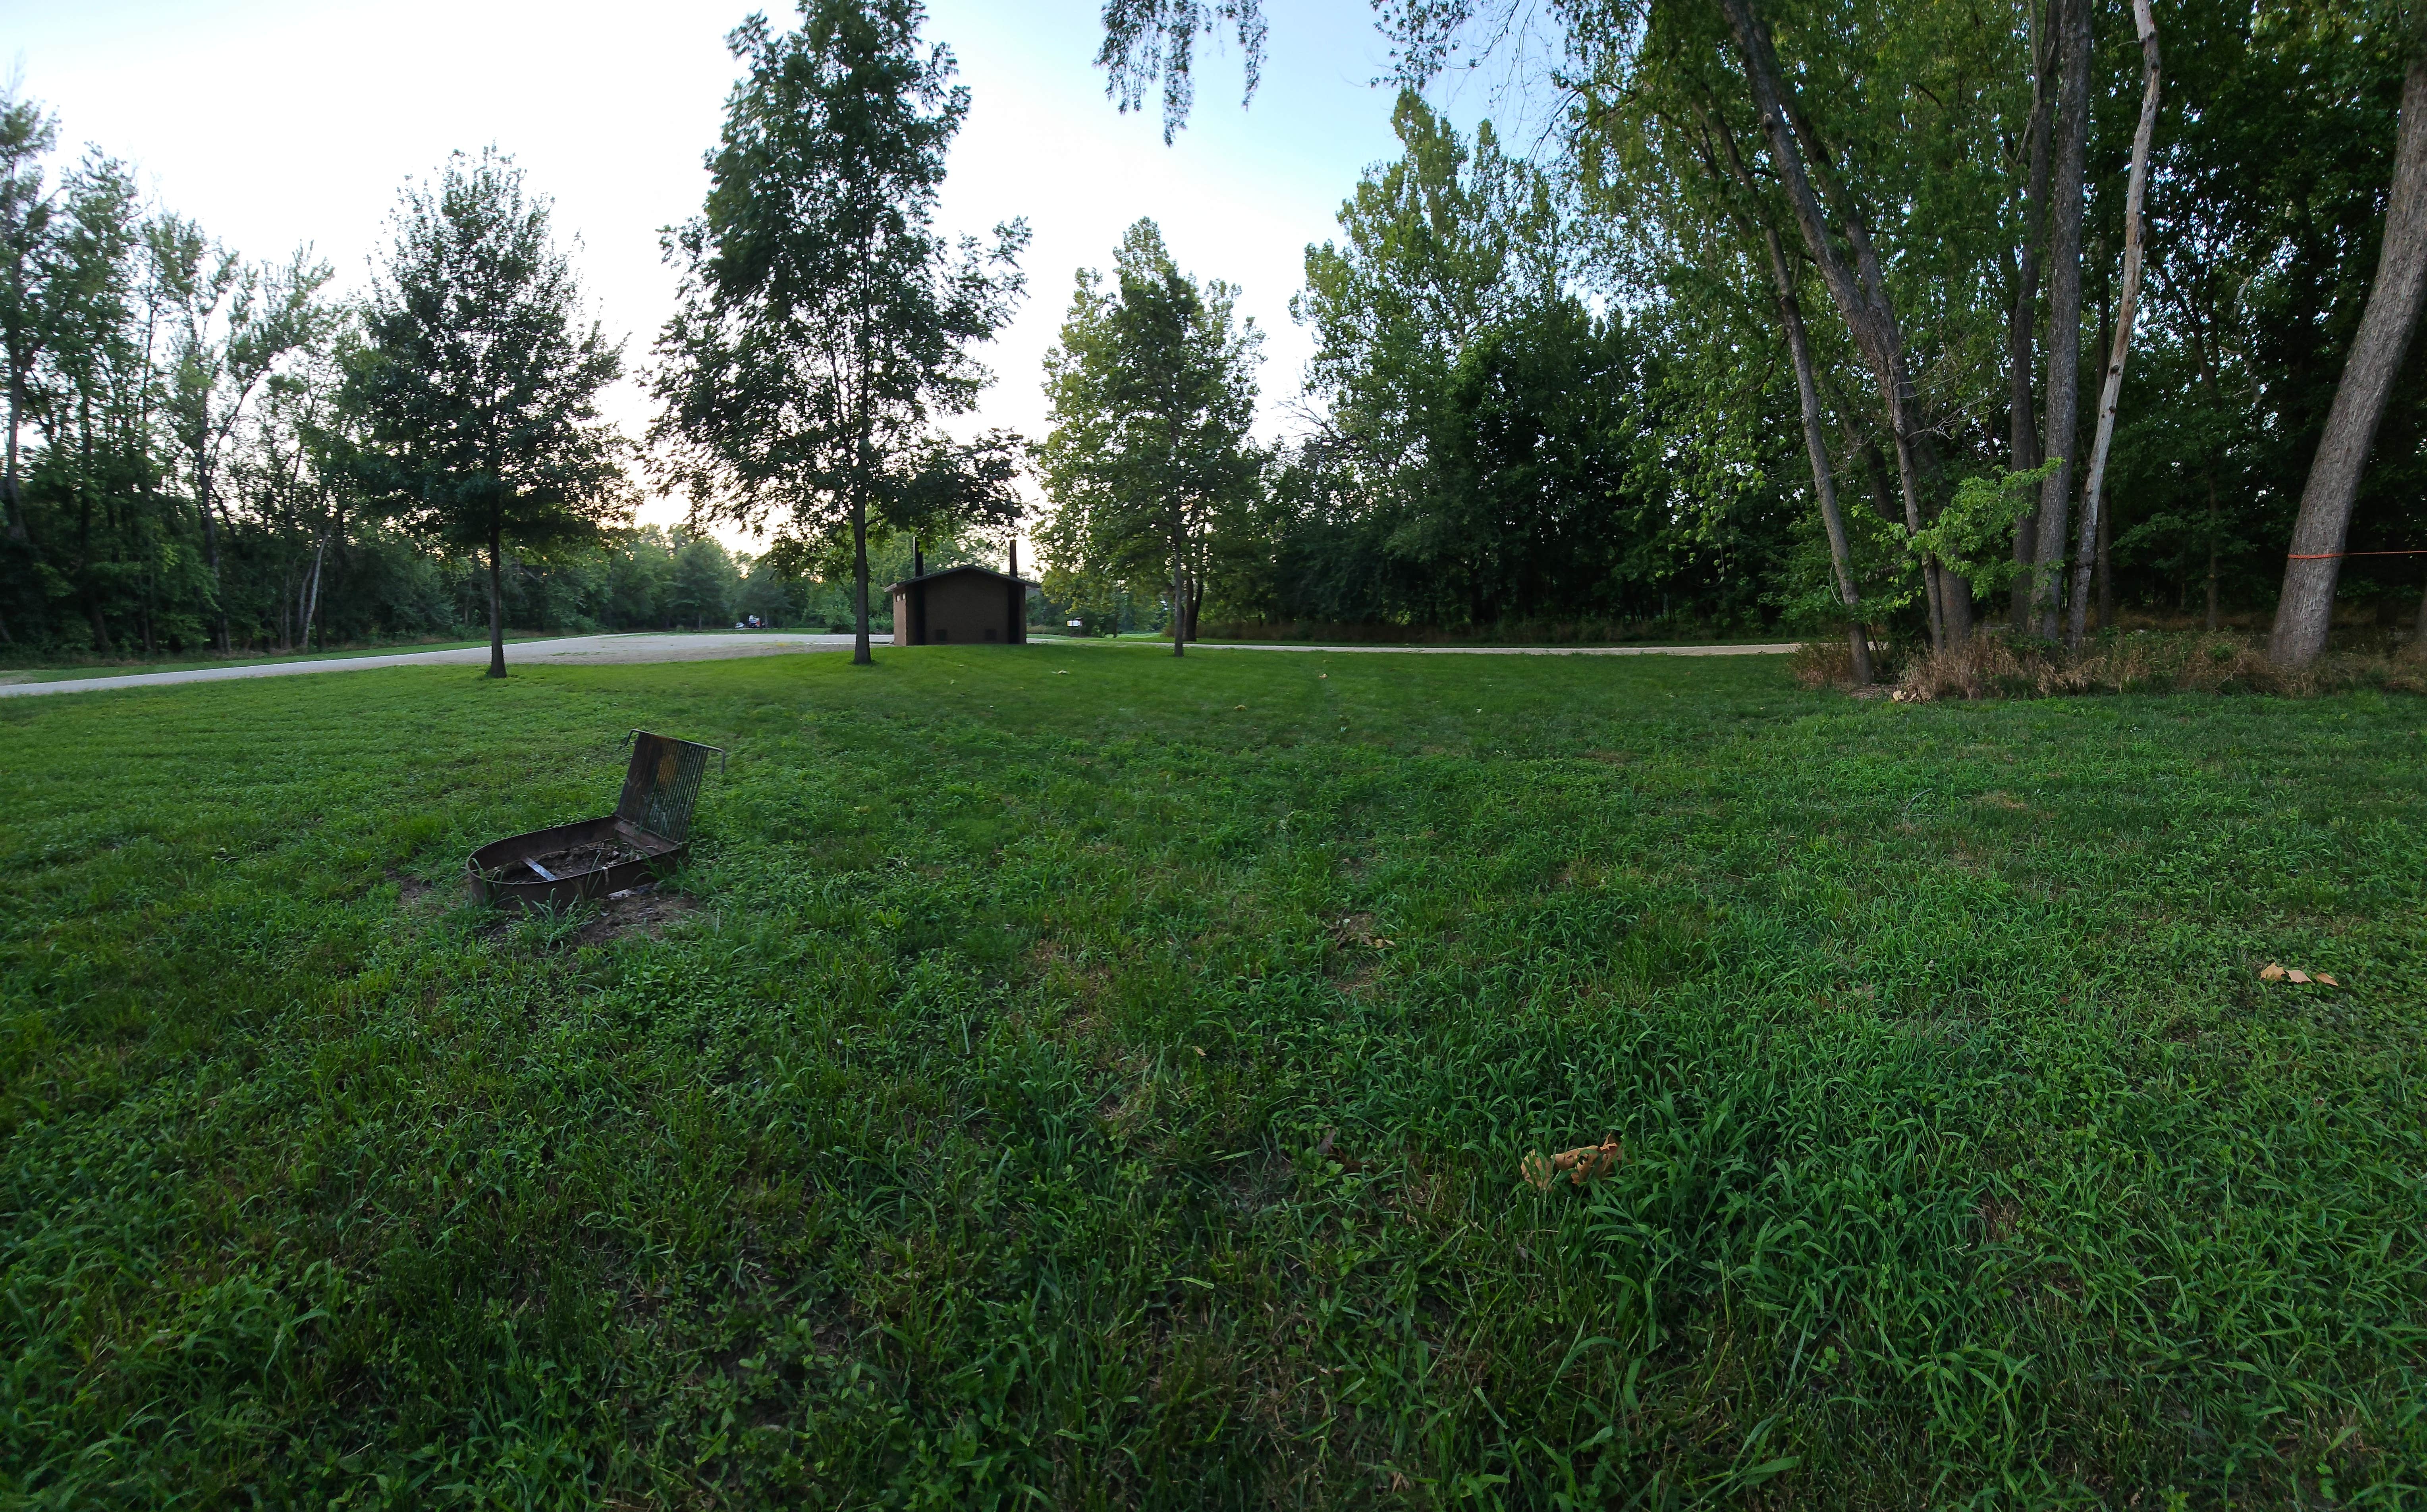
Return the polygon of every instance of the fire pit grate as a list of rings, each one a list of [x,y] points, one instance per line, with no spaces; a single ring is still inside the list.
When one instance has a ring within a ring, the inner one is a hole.
[[[507,837],[478,849],[467,861],[469,885],[479,902],[526,907],[559,906],[586,898],[600,898],[671,871],[687,854],[692,822],[709,756],[723,756],[722,749],[635,730],[623,790],[614,814]]]
[[[688,840],[693,812],[710,754],[722,757],[722,749],[636,730],[632,732],[633,752],[615,816],[642,830],[679,843]]]

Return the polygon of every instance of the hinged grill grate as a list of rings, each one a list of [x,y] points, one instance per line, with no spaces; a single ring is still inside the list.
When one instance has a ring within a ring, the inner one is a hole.
[[[633,753],[615,816],[639,829],[678,843],[687,841],[709,756],[717,755],[722,770],[723,749],[636,730],[632,732]]]

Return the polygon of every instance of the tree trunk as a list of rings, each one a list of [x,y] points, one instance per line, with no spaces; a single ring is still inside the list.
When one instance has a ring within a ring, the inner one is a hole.
[[[866,517],[863,496],[855,483],[850,513],[854,545],[854,593],[855,632],[854,665],[871,665]]]
[[[1765,239],[1778,290],[1778,303],[1796,372],[1805,445],[1841,601],[1848,610],[1852,678],[1857,686],[1869,686],[1874,680],[1867,638],[1853,576],[1849,542],[1833,482],[1833,472],[1826,447],[1814,362],[1799,301],[1794,295],[1791,274],[1775,231],[1764,225]]]
[[[502,606],[501,528],[493,521],[489,543],[491,659],[486,675],[492,678],[507,677],[504,649]]]
[[[1915,391],[1892,303],[1865,221],[1833,174],[1807,123],[1793,110],[1767,31],[1752,11],[1752,0],[1720,0],[1736,41],[1758,119],[1768,141],[1772,162],[1807,247],[1880,387],[1893,434],[1908,533],[1917,533],[1939,506],[1935,492],[1941,480],[1934,449],[1919,423]],[[1935,558],[1925,558],[1922,567],[1929,594],[1933,642],[1943,649],[1959,644],[1970,627],[1969,586],[1942,572]],[[1823,175],[1847,247],[1836,245],[1813,174]]]
[[[229,621],[220,598],[220,569],[215,521],[209,506],[207,475],[198,475],[198,494],[197,506],[204,545],[205,562],[212,578],[216,643],[223,656],[231,651]]]
[[[2081,285],[2081,248],[2092,44],[2089,0],[2054,0],[2060,80],[2056,127],[2054,182],[2049,206],[2049,322],[2044,459],[2057,459],[2057,465],[2044,482],[2035,530],[2034,570],[2030,578],[2032,629],[2051,642],[2059,636],[2061,580],[2070,501],[2077,471]]]
[[[309,650],[312,642],[312,626],[320,604],[320,588],[326,554],[330,541],[325,535],[316,547],[313,562],[307,582],[306,594],[302,607],[302,630],[303,649]]]
[[[2221,627],[2217,536],[2218,504],[2214,479],[2211,471],[2207,483],[2207,554],[2206,593],[2206,628],[2212,633]]]
[[[2111,532],[2103,509],[2103,485],[2125,369],[2134,328],[2142,263],[2142,209],[2150,148],[2159,103],[2161,77],[2158,35],[2149,0],[2134,0],[2134,16],[2142,53],[2144,90],[2131,153],[2125,216],[2122,276],[2084,496],[2084,514],[2073,584],[2069,641],[2077,649],[2083,639],[2088,576],[2094,561],[2098,578],[2099,626],[2104,629],[2111,619],[2111,580],[2108,558]]]
[[[2028,125],[2028,171],[2024,236],[2008,329],[2011,471],[2034,472],[2044,462],[2034,401],[2033,365],[2039,283],[2051,167],[2050,140],[2055,95],[2049,64],[2054,56],[2052,27],[2044,21],[2034,41],[2034,110]],[[2036,514],[2027,512],[2016,519],[2013,561],[2019,570],[2011,588],[2009,613],[2012,631],[2025,635],[2030,630],[2031,569],[2036,554]],[[2052,19],[2052,8],[2039,13]]]
[[[1775,228],[1763,217],[1759,229],[1770,268],[1782,325],[1785,332],[1796,374],[1805,445],[1841,601],[1849,611],[1849,641],[1854,685],[1866,687],[1874,681],[1867,637],[1852,572],[1849,543],[1833,481],[1833,472],[1826,447],[1816,374],[1792,271]],[[1753,203],[1758,203],[1758,193],[1724,121],[1715,118],[1710,122],[1733,176]]]
[[[2207,548],[2206,628],[2211,632],[2221,628],[2218,534],[2220,512],[2215,462],[2212,455],[2203,455],[2202,470],[2207,495],[2205,542]],[[2224,410],[2214,373],[2213,353],[2207,322],[2200,313],[2197,293],[2186,288],[2182,303],[2193,356],[2197,382],[2212,415],[2222,421]]]
[[[5,475],[0,475],[0,492],[5,492],[6,519],[5,524],[8,539],[23,544],[28,540],[20,499],[20,435],[24,399],[23,375],[12,373],[10,377],[5,466]]]
[[[1175,657],[1183,657],[1187,635],[1186,604],[1184,590],[1184,527],[1176,498],[1172,510],[1173,528],[1173,562],[1172,566],[1171,620]]]
[[[2095,585],[2096,610],[2095,627],[2103,632],[2114,624],[2111,567],[2111,511],[2102,511],[2098,517],[2095,534]],[[2077,644],[2080,638],[2077,633]]]
[[[2393,176],[2377,273],[2325,424],[2295,523],[2269,655],[2273,663],[2291,670],[2307,665],[2324,649],[2351,512],[2392,382],[2403,363],[2427,270],[2427,51],[2420,51],[2409,64],[2403,89]]]

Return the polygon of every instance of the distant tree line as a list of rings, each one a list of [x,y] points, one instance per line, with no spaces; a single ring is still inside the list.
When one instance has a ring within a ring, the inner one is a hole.
[[[141,197],[123,163],[59,152],[57,123],[32,100],[0,101],[1,639],[43,653],[281,647],[469,627],[537,626],[724,622],[745,590],[791,618],[842,617],[866,641],[907,537],[998,561],[1030,469],[1050,510],[1034,528],[1053,614],[1168,626],[1180,649],[1209,621],[1323,621],[1468,632],[1545,624],[1812,631],[1952,646],[1981,631],[2073,640],[2129,610],[2207,623],[2271,615],[2280,659],[2313,657],[2335,612],[2427,630],[2427,359],[2409,337],[2427,276],[2427,28],[2393,0],[2005,0],[1984,11],[1907,0],[1846,9],[1809,0],[1400,0],[1378,8],[1409,84],[1393,115],[1400,150],[1356,184],[1291,307],[1315,343],[1279,441],[1252,434],[1262,340],[1230,285],[1182,269],[1149,221],[1078,281],[1047,373],[1048,435],[948,435],[993,378],[974,357],[1023,297],[1024,225],[953,239],[934,229],[947,155],[969,101],[915,0],[805,0],[792,31],[752,19],[728,39],[740,68],[701,212],[666,238],[682,291],[644,375],[660,411],[644,449],[602,422],[595,399],[627,362],[588,314],[542,199],[500,154],[459,155],[402,197],[372,286],[348,298],[310,253],[249,262]],[[1125,108],[1160,94],[1168,133],[1185,118],[1190,39],[1218,22],[1261,57],[1260,7],[1112,0],[1101,60]],[[1556,110],[1528,154],[1450,124],[1416,88],[1471,47],[1524,49]],[[660,563],[705,554],[697,537],[635,535],[628,521],[643,470],[692,515],[769,533],[725,595],[665,589]]]
[[[502,153],[460,154],[401,197],[368,289],[349,298],[307,251],[277,263],[250,262],[140,196],[129,167],[95,149],[63,160],[57,120],[30,98],[0,97],[0,357],[6,365],[6,455],[0,480],[0,647],[19,656],[236,652],[489,630],[493,675],[505,674],[505,629],[711,627],[743,618],[858,631],[889,625],[889,606],[867,589],[908,569],[914,534],[933,565],[991,558],[1018,514],[1016,438],[947,439],[929,419],[966,410],[990,376],[969,357],[1017,301],[1022,226],[1002,227],[993,246],[947,242],[928,230],[947,148],[969,106],[948,50],[921,46],[915,0],[807,0],[794,33],[751,19],[729,41],[742,65],[705,212],[664,249],[686,281],[649,377],[663,412],[647,454],[601,418],[597,396],[626,371],[623,347],[601,333],[555,239],[549,204]],[[737,558],[699,530],[632,528],[642,465],[693,504],[692,519],[773,529],[766,551]]]

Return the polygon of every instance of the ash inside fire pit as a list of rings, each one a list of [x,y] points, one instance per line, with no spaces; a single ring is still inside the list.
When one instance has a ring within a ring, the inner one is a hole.
[[[578,874],[650,858],[649,853],[638,846],[616,840],[573,846],[538,855],[525,856],[498,869],[486,878],[492,883],[558,882]]]

